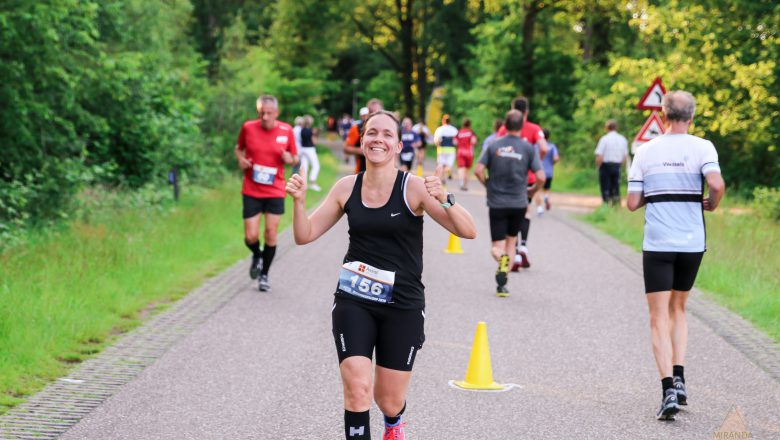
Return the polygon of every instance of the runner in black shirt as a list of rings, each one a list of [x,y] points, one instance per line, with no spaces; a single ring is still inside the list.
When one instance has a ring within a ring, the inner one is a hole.
[[[373,395],[385,418],[385,436],[403,439],[403,426],[399,419],[406,406],[405,398],[416,353],[424,342],[424,297],[422,281],[422,236],[423,214],[427,213],[449,231],[463,238],[476,238],[476,226],[470,214],[443,190],[440,177],[443,170],[438,167],[437,174],[424,179],[399,171],[395,166],[395,157],[402,149],[399,121],[389,112],[377,111],[365,121],[361,145],[367,164],[367,171],[339,179],[321,206],[308,217],[305,210],[306,178],[295,174],[287,182],[287,192],[294,198],[293,225],[295,241],[300,245],[314,241],[334,225],[344,213],[348,216],[350,241],[340,272],[332,311],[333,331],[344,389],[345,419],[345,437],[351,440],[370,439],[369,411]],[[372,376],[372,352],[376,349],[376,369]]]

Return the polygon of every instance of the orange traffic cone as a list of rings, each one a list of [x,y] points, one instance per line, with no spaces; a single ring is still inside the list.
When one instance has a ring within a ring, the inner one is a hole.
[[[451,233],[449,239],[448,245],[444,252],[450,254],[460,254],[464,253],[464,252],[461,246],[460,238],[456,235]]]
[[[465,378],[463,381],[453,381],[454,385],[464,389],[475,390],[504,390],[508,386],[495,383],[493,380],[492,369],[489,350],[486,326],[485,322],[478,322],[469,362]]]

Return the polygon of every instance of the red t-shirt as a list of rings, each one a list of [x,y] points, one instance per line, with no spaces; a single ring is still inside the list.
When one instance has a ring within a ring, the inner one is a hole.
[[[359,123],[352,126],[349,131],[347,137],[345,141],[347,145],[357,147],[361,147],[361,135],[360,131],[362,130],[363,121],[360,121]],[[355,174],[366,170],[365,157],[361,154],[357,154],[359,155],[355,155]]]
[[[520,137],[530,143],[531,145],[535,145],[539,139],[544,139],[544,134],[541,127],[538,125],[529,121],[525,121],[522,128]],[[504,125],[502,125],[497,133],[497,137],[502,137],[506,135],[507,131]]]
[[[237,141],[239,149],[245,150],[246,158],[250,160],[253,166],[245,171],[242,194],[257,198],[285,198],[285,164],[282,158],[282,152],[286,150],[293,156],[298,155],[294,135],[290,125],[277,120],[273,129],[267,130],[262,127],[260,119],[244,122]]]
[[[470,128],[461,128],[456,137],[457,153],[460,155],[466,154],[466,155],[470,154],[473,155],[473,150],[472,146],[476,143],[476,137],[473,132]]]
[[[533,146],[537,143],[539,139],[545,139],[544,134],[541,127],[538,125],[529,121],[525,121],[521,130],[520,137],[528,142]],[[529,170],[528,175],[528,182],[529,186],[534,184],[536,181],[535,173]],[[507,131],[504,124],[502,125],[497,133],[497,137],[502,137],[506,135]]]

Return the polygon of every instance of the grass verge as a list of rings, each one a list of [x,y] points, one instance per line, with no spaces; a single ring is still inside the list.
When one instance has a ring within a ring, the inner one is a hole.
[[[780,254],[776,251],[780,243],[780,224],[770,219],[753,216],[736,205],[732,208],[726,207],[713,213],[705,213],[707,232],[707,250],[696,281],[696,287],[718,302],[747,319],[776,341],[780,341],[780,279],[777,275],[777,269],[780,265]],[[644,216],[644,211],[631,213],[624,209],[603,208],[583,217],[589,222],[640,252],[642,248]]]
[[[600,189],[598,175],[598,171],[594,168],[581,168],[571,164],[562,161],[554,166],[554,176],[552,185],[552,189],[557,192],[571,193],[598,196],[600,196]],[[621,192],[625,193],[625,184],[621,182]],[[625,181],[625,170],[621,174],[622,181]]]
[[[191,193],[185,190],[178,205],[168,211],[131,209],[102,213],[92,223],[76,222],[59,232],[30,238],[29,244],[16,247],[0,257],[0,415],[23,401],[50,381],[62,376],[75,364],[98,352],[120,334],[140,324],[148,311],[160,310],[249,253],[243,243],[243,226],[241,215],[240,180],[234,177],[224,180],[210,190]],[[318,181],[323,188],[330,188],[337,177],[338,162],[328,151],[320,150],[322,169]],[[289,197],[281,228],[286,228],[291,223],[292,203]],[[307,202],[313,206],[327,193],[312,193]]]

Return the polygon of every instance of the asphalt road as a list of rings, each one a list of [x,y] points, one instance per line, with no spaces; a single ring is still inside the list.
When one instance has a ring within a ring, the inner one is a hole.
[[[540,219],[533,218],[530,239],[531,269],[510,276],[511,298],[495,298],[493,276],[496,265],[489,256],[489,233],[484,196],[477,190],[457,197],[473,214],[478,224],[478,239],[462,241],[464,255],[443,254],[449,234],[427,217],[425,223],[426,342],[416,361],[405,418],[409,439],[603,439],[712,438],[732,409],[738,406],[753,438],[780,438],[780,385],[695,317],[689,317],[690,339],[686,371],[690,405],[672,422],[658,422],[654,417],[662,393],[651,351],[648,319],[641,276],[559,217],[565,215],[555,209]],[[329,315],[340,263],[347,246],[346,219],[315,243],[281,252],[271,269],[272,292],[262,293],[247,277],[232,300],[68,432],[62,439],[338,439],[344,435],[341,389]],[[451,388],[447,381],[464,378],[477,321],[487,322],[494,379],[518,386],[503,393],[467,392]],[[373,438],[381,438],[381,416],[376,406],[372,410]],[[293,247],[288,233],[279,246]]]

